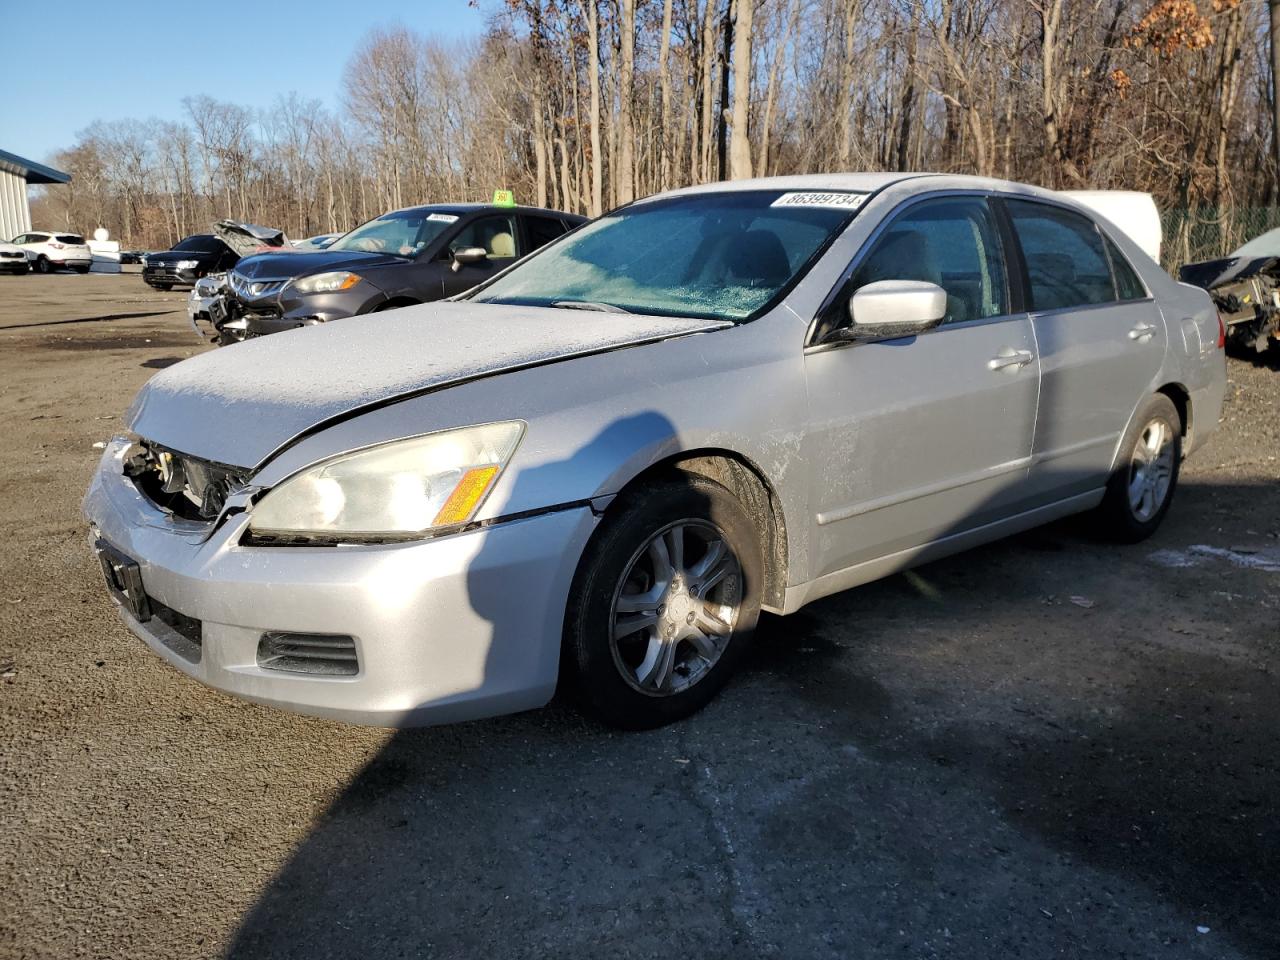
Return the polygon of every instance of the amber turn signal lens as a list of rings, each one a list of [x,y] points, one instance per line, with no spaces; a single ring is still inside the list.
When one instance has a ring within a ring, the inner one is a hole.
[[[499,471],[498,464],[469,469],[463,476],[436,516],[434,522],[434,526],[447,526],[465,522],[470,517]]]

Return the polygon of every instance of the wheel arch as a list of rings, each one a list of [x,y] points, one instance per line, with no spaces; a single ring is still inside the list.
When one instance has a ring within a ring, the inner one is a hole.
[[[1167,396],[1177,409],[1181,422],[1181,435],[1185,442],[1184,449],[1190,446],[1190,441],[1193,437],[1193,413],[1191,396],[1189,390],[1182,384],[1174,380],[1161,386],[1155,393]]]
[[[618,495],[623,496],[627,492],[656,479],[682,473],[703,477],[723,486],[739,500],[760,529],[765,572],[763,605],[770,610],[780,611],[783,607],[787,579],[788,559],[788,544],[786,522],[781,502],[773,485],[759,466],[740,453],[720,448],[702,448],[672,454],[647,466],[624,484]]]

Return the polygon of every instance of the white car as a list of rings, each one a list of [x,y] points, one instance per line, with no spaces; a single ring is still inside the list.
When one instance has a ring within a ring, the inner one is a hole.
[[[23,248],[14,244],[0,241],[0,272],[22,275],[28,273],[30,269],[30,263]]]
[[[28,260],[37,272],[48,273],[59,268],[69,268],[81,273],[89,273],[92,261],[92,254],[83,237],[77,234],[42,231],[33,231],[15,237],[11,243],[25,249]]]
[[[330,234],[318,235],[302,240],[292,242],[293,247],[304,252],[317,252],[328,248],[331,244],[344,235],[341,233],[332,233]]]

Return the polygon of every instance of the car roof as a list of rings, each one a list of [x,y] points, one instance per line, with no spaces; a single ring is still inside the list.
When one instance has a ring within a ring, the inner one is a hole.
[[[996,191],[1049,199],[1082,209],[1082,205],[1053,191],[1022,183],[969,175],[923,172],[845,172],[840,173],[793,175],[716,182],[666,191],[644,199],[650,199],[709,193],[761,190],[805,191],[841,191],[873,193],[905,181],[918,181],[922,192],[948,189]]]
[[[461,215],[483,210],[510,211],[561,218],[565,217],[576,220],[586,220],[581,215],[545,208],[520,205],[511,206],[488,203],[446,203],[417,205],[393,210],[388,213],[401,213],[419,211],[450,213]]]

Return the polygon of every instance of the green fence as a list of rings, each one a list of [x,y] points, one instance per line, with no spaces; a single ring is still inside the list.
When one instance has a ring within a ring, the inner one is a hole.
[[[1241,207],[1221,208],[1201,206],[1190,208],[1176,208],[1165,210],[1161,216],[1163,229],[1162,265],[1172,272],[1185,263],[1224,257],[1245,242],[1280,226],[1280,207]]]

